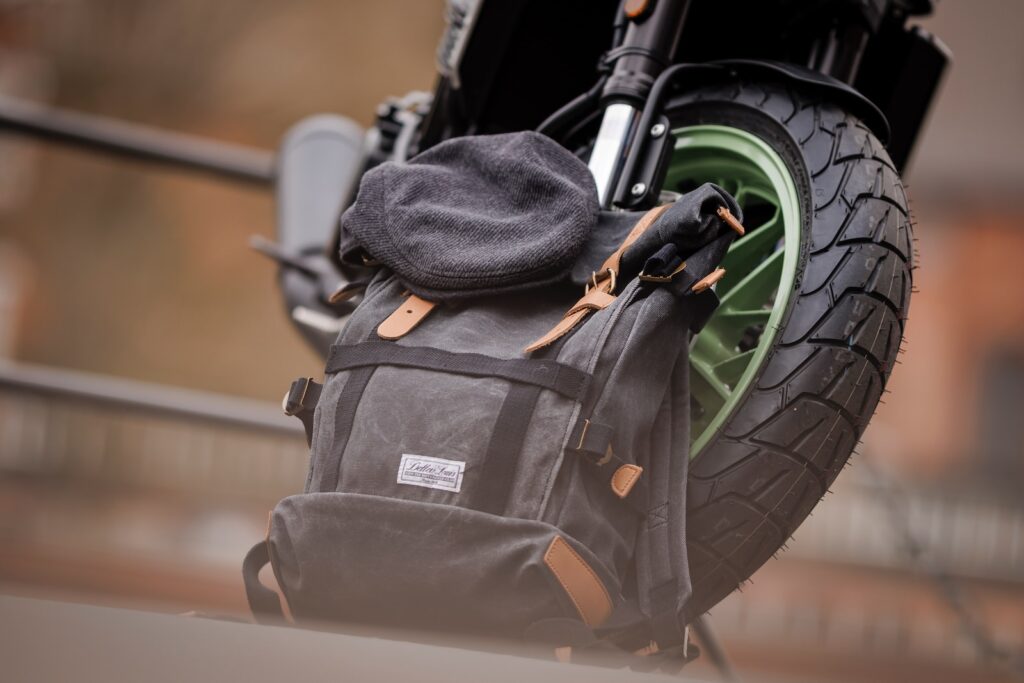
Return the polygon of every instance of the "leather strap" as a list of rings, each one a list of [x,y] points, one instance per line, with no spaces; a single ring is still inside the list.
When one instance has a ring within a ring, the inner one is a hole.
[[[554,536],[544,556],[544,562],[566,592],[576,608],[584,624],[592,628],[599,626],[606,621],[612,612],[613,604],[605,586],[594,571],[562,537]]]
[[[387,318],[377,327],[377,333],[380,338],[387,340],[396,340],[406,335],[422,322],[425,317],[435,308],[436,303],[427,301],[411,293],[406,300]]]
[[[654,223],[671,205],[667,204],[650,210],[641,217],[621,244],[603,263],[600,270],[592,276],[592,285],[587,288],[585,295],[574,304],[557,324],[544,335],[533,342],[524,349],[527,354],[549,345],[570,332],[588,315],[593,311],[602,310],[615,301],[614,291],[623,253],[643,234],[651,227]]]
[[[691,288],[692,292],[699,293],[705,291],[715,284],[726,274],[726,270],[722,268],[718,268],[694,284]]]
[[[610,271],[619,274],[622,255],[633,243],[651,227],[654,223],[672,204],[665,204],[654,208],[645,213],[636,224],[619,247],[606,259],[597,275],[599,276]]]

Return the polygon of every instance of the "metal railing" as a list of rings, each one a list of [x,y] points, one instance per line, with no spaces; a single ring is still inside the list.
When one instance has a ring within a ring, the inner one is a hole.
[[[98,480],[109,484],[245,498],[274,499],[301,490],[309,455],[299,421],[284,416],[278,406],[246,399],[50,368],[17,364],[0,364],[0,471]]]

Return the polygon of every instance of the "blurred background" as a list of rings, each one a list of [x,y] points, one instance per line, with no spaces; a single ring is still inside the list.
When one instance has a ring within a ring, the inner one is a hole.
[[[246,247],[250,235],[273,235],[273,203],[269,192],[0,136],[0,365],[7,379],[0,381],[0,592],[178,612],[193,609],[241,616],[246,612],[239,572],[241,555],[264,534],[266,512],[279,498],[302,488],[307,460],[299,425],[287,423],[274,406],[292,378],[322,366],[291,328],[274,285],[274,266]],[[935,17],[920,22],[950,46],[955,58],[907,175],[921,258],[902,362],[852,464],[785,552],[711,613],[711,621],[740,673],[760,681],[1004,681],[1021,669],[1024,634],[1024,138],[1019,128],[1024,116],[1024,4],[1017,0],[943,0]],[[443,28],[442,1],[204,0],[0,0],[0,93],[272,150],[290,124],[313,112],[339,112],[368,127],[381,100],[433,85],[435,46]],[[222,419],[137,411],[87,395],[97,385],[111,394],[211,407]],[[12,376],[65,385],[66,392],[32,389]],[[702,661],[687,672],[714,679],[714,671]]]

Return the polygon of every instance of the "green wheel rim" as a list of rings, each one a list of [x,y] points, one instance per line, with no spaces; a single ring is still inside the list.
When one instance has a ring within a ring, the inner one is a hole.
[[[779,155],[762,140],[745,131],[727,126],[703,125],[674,129],[675,145],[663,190],[683,192],[710,181],[732,193],[744,212],[747,234],[734,242],[722,265],[727,274],[715,287],[722,304],[696,339],[691,350],[691,457],[696,457],[728,420],[758,374],[775,339],[794,287],[799,255],[801,217],[798,194],[791,173]]]

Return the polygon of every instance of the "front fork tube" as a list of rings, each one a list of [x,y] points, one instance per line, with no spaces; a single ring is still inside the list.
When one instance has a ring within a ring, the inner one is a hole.
[[[596,184],[601,207],[607,209],[612,208],[612,204],[630,146],[635,135],[640,115],[640,111],[628,103],[612,103],[605,109],[600,127],[588,165]]]

